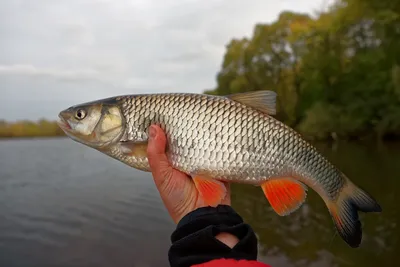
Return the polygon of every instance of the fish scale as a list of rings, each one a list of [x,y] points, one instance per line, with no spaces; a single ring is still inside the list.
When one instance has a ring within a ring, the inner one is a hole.
[[[94,148],[132,167],[145,171],[150,171],[147,155],[148,129],[153,124],[158,125],[164,130],[167,140],[166,156],[173,167],[192,176],[192,180],[205,204],[213,206],[221,202],[227,193],[225,187],[221,181],[250,184],[260,186],[274,211],[281,216],[287,215],[299,208],[305,200],[307,186],[317,192],[325,202],[341,237],[352,247],[358,247],[361,241],[362,233],[361,224],[358,217],[358,211],[367,212],[381,212],[381,207],[370,195],[352,183],[348,177],[332,164],[294,130],[272,117],[275,113],[275,93],[268,91],[259,91],[232,95],[223,97],[197,94],[175,93],[119,96],[74,106],[60,112],[60,126],[68,136],[77,141]]]
[[[127,120],[127,140],[138,141],[143,141],[148,138],[146,130],[151,124],[159,124],[166,132],[170,146],[168,154],[172,164],[176,168],[187,173],[203,173],[212,172],[215,178],[235,182],[244,180],[254,184],[259,184],[271,177],[278,176],[289,176],[295,174],[314,183],[322,182],[328,196],[334,199],[338,192],[334,189],[342,186],[344,182],[339,171],[328,163],[323,161],[316,151],[299,140],[299,135],[285,125],[264,113],[225,98],[216,98],[208,96],[191,94],[165,94],[157,95],[128,96],[117,99]],[[329,176],[320,177],[319,168],[330,169]],[[147,160],[140,160],[141,168],[149,168]],[[149,117],[149,109],[154,115]]]

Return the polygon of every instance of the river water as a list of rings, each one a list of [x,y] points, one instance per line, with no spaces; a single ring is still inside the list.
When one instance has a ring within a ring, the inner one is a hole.
[[[170,235],[175,227],[163,206],[150,174],[133,169],[94,150],[67,139],[12,140],[0,141],[0,267],[91,266],[132,266],[137,267],[168,266],[167,252],[170,245]],[[400,260],[400,231],[398,225],[400,217],[400,197],[396,195],[400,184],[400,143],[382,145],[340,144],[336,146],[318,145],[319,149],[355,182],[363,187],[377,199],[384,210],[382,214],[361,214],[364,231],[362,246],[356,250],[348,247],[335,232],[333,224],[324,203],[313,191],[309,190],[307,201],[298,211],[286,217],[280,217],[272,211],[260,188],[244,185],[232,185],[233,206],[256,231],[260,247],[259,260],[274,266],[335,267],[354,266],[373,267],[396,266]]]

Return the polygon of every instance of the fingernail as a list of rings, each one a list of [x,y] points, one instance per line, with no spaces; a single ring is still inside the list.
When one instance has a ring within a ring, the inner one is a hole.
[[[150,138],[153,139],[156,137],[156,128],[155,130],[154,126],[150,126],[149,131]]]

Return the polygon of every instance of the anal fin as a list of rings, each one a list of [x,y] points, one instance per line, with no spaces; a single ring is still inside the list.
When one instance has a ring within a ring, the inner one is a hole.
[[[226,195],[226,189],[225,184],[217,180],[208,177],[200,176],[192,176],[195,185],[206,205],[212,206],[214,207],[219,205],[225,197]]]
[[[285,216],[297,210],[304,202],[306,198],[306,191],[307,189],[305,185],[291,178],[277,178],[279,179],[274,179],[264,182],[261,186],[264,193],[270,204],[276,213],[281,216]]]

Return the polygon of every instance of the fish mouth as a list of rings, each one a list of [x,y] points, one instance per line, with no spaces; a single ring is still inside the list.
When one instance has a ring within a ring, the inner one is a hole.
[[[63,115],[62,112],[58,115],[59,119],[57,122],[58,126],[63,130],[66,131],[70,131],[72,129],[70,125],[66,120]]]

